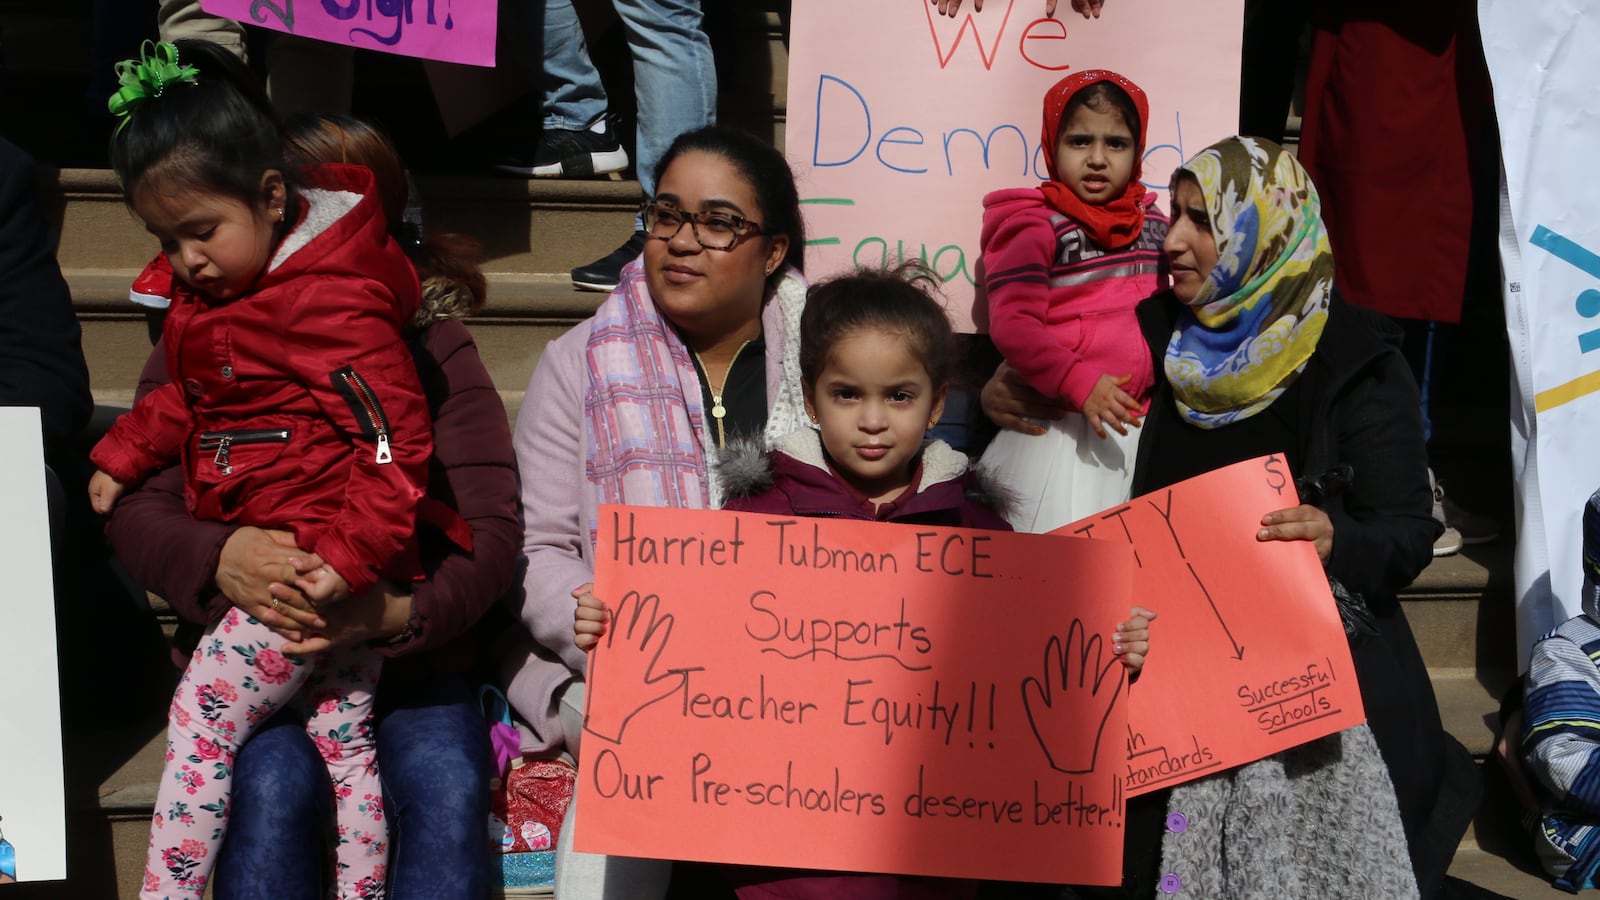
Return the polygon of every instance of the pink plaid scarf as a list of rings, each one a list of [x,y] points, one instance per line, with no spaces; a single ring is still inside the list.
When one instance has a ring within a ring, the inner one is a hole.
[[[659,313],[649,293],[641,262],[637,259],[623,268],[619,284],[592,318],[586,352],[587,386],[584,402],[586,417],[586,473],[599,502],[659,507],[706,508],[710,501],[706,448],[702,442],[704,414],[700,383],[687,346]]]

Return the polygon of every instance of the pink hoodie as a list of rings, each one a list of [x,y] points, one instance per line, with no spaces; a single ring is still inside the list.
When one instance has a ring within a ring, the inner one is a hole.
[[[1161,250],[1169,220],[1155,208],[1155,193],[1145,194],[1146,215],[1142,235],[1125,250],[1109,252],[1092,242],[1078,225],[1047,205],[1038,187],[997,190],[985,196],[981,242],[992,339],[1010,364],[1035,388],[1049,397],[1066,399],[1078,411],[1102,374],[1133,377],[1123,389],[1142,402],[1148,398],[1155,380],[1149,350],[1135,320],[1134,306],[1165,287],[1168,280]]]

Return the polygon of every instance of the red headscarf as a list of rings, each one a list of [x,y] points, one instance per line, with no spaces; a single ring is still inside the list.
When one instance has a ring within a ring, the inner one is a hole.
[[[1145,189],[1140,181],[1142,157],[1146,142],[1148,106],[1144,92],[1127,78],[1109,70],[1091,69],[1068,75],[1049,89],[1044,99],[1042,145],[1051,180],[1041,185],[1041,191],[1050,206],[1080,225],[1095,243],[1109,250],[1120,250],[1132,244],[1140,234],[1143,226]],[[1099,82],[1110,82],[1128,94],[1138,114],[1135,156],[1130,181],[1121,195],[1105,205],[1090,205],[1081,200],[1061,179],[1056,169],[1055,151],[1064,113],[1072,97],[1081,91]]]

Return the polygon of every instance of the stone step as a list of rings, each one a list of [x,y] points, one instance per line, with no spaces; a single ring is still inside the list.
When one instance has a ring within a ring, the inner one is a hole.
[[[1457,554],[1434,559],[1403,594],[1406,614],[1428,668],[1458,669],[1477,666],[1481,669],[1508,670],[1516,667],[1512,572],[1514,547],[1508,534],[1492,543],[1467,547]]]
[[[1513,858],[1465,845],[1457,851],[1449,871],[1450,876],[1505,897],[1520,900],[1549,897],[1571,897],[1568,893],[1555,889],[1530,854],[1525,858],[1519,854]]]
[[[524,274],[560,274],[614,251],[632,232],[632,220],[642,198],[636,181],[533,179],[513,177],[423,176],[417,179],[430,231],[468,233],[484,243],[485,271]],[[64,270],[139,270],[158,252],[157,244],[126,205],[113,173],[108,169],[44,168],[40,170],[41,202],[47,217],[60,234],[57,261]]]

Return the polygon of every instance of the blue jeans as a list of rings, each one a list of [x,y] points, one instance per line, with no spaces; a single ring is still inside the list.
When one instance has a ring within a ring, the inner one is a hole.
[[[545,0],[544,29],[543,127],[547,130],[577,130],[585,127],[607,111],[608,99],[599,75],[589,57],[583,30],[571,0]]]
[[[646,197],[655,195],[655,169],[670,144],[681,133],[715,122],[716,76],[710,42],[701,27],[702,15],[700,0],[612,0],[621,19],[633,59],[638,118],[636,171]],[[547,0],[544,34],[545,95],[544,100],[545,128],[580,128],[605,110],[605,95],[599,76],[588,55],[570,0]]]
[[[380,686],[377,749],[391,840],[388,895],[391,900],[480,900],[489,894],[488,804],[489,750],[486,724],[464,679],[440,676],[430,681],[390,691],[388,703]],[[329,855],[325,832],[331,822],[331,789],[323,762],[295,715],[279,715],[259,729],[236,756],[229,832],[219,854],[214,877],[215,900],[271,897],[277,900],[322,900]]]

